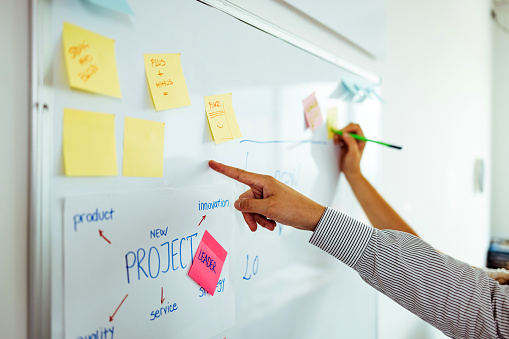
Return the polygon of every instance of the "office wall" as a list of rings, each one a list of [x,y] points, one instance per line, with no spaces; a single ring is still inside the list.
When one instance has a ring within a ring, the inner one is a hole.
[[[493,46],[494,50],[493,61],[493,94],[492,149],[493,161],[492,176],[493,180],[491,214],[492,216],[492,233],[494,237],[509,238],[509,210],[507,207],[507,192],[509,192],[509,156],[507,156],[507,138],[509,127],[509,98],[507,94],[509,90],[509,34],[503,31],[499,26],[494,24],[493,29]]]
[[[406,148],[402,154],[384,150],[381,156],[381,192],[423,238],[443,252],[474,265],[484,265],[489,238],[489,214],[490,192],[488,175],[484,193],[476,194],[473,190],[475,159],[484,159],[487,174],[490,169],[491,62],[491,34],[490,1],[467,0],[439,1],[400,1],[392,0],[388,2],[387,29],[387,61],[383,68],[385,104],[382,133],[385,139],[401,143]],[[422,338],[440,337],[414,317],[382,299],[380,303],[380,338],[415,338],[418,331]],[[403,329],[395,336],[390,333],[396,328]]]
[[[29,21],[28,0],[20,1],[0,1],[0,40],[3,46],[0,55],[0,101],[1,105],[0,124],[0,232],[0,338],[27,338],[27,265],[28,181],[29,107],[28,103],[30,83],[29,50]]]

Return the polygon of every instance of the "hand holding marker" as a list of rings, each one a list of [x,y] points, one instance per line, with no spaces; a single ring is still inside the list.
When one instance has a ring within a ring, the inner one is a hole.
[[[352,133],[348,133],[351,137],[357,140],[364,141],[374,142],[375,143],[386,146],[401,150],[402,148],[402,146],[391,145],[391,144],[386,143],[365,138],[366,137],[362,136]],[[332,129],[331,130],[332,132],[339,135],[343,135],[343,131]]]

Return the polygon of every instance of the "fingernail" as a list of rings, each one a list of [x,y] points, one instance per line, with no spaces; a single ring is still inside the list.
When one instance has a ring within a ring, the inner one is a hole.
[[[235,201],[234,206],[237,210],[240,210],[240,199],[239,199]]]

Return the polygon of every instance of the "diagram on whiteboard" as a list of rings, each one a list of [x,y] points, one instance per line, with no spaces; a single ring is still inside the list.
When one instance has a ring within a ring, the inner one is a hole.
[[[235,311],[231,258],[226,257],[213,296],[187,275],[205,231],[228,251],[233,249],[233,184],[131,193],[120,195],[70,197],[65,200],[64,215],[65,338],[117,338],[202,338],[212,336],[233,326]]]

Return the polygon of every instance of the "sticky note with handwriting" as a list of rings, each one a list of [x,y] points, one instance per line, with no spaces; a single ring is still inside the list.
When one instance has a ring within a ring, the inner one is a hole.
[[[64,112],[63,135],[63,153],[65,176],[113,176],[118,174],[117,163],[115,137],[115,116],[112,114],[97,113],[65,108]]]
[[[134,13],[129,5],[126,0],[87,0],[96,5],[112,10],[125,13],[126,14],[134,15]]]
[[[164,123],[128,117],[124,119],[124,141],[123,175],[135,177],[163,177],[164,152]]]
[[[144,54],[144,60],[147,79],[151,95],[156,111],[192,105],[191,104],[181,64],[181,56],[179,52],[172,54]]]
[[[205,231],[201,241],[198,247],[191,267],[188,273],[188,275],[206,290],[209,294],[214,295],[219,278],[227,255],[227,251],[212,237],[208,231]]]
[[[63,30],[63,41],[66,65],[69,82],[72,88],[119,98],[121,97],[120,87],[118,77],[115,55],[114,40],[64,21]]]
[[[207,117],[214,141],[218,144],[241,137],[241,133],[238,124],[233,108],[232,101],[232,93],[224,94],[208,96],[205,97],[205,108]]]
[[[334,133],[330,130],[333,129],[337,129],[337,107],[332,107],[327,110],[327,127],[328,139],[333,139],[334,135]]]
[[[314,92],[309,96],[303,100],[303,104],[304,108],[306,121],[309,127],[314,131],[323,123],[322,116],[316,97]]]

